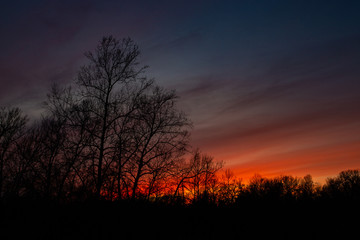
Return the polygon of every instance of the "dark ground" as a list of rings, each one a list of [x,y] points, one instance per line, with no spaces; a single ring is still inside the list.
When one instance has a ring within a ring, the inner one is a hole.
[[[10,204],[2,205],[1,212],[0,239],[103,239],[266,239],[357,239],[359,227],[359,204],[355,202],[338,202],[332,201],[299,203],[269,202],[245,203],[230,207],[222,207],[205,204],[201,204],[189,206],[157,204],[145,202],[87,202],[83,203],[59,204],[38,201],[36,202],[14,202]]]

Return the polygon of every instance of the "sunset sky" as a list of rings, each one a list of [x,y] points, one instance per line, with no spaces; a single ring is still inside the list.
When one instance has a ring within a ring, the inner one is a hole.
[[[142,50],[141,63],[150,66],[147,75],[156,79],[157,83],[165,87],[175,89],[180,97],[179,106],[188,114],[194,125],[191,140],[191,145],[225,162],[225,168],[231,168],[237,175],[245,180],[256,173],[269,177],[284,174],[299,176],[311,174],[318,182],[349,168],[360,168],[360,1],[240,1],[78,1],[74,0],[48,1],[13,1],[0,4],[0,106],[19,105],[32,119],[40,116],[43,102],[51,84],[55,82],[62,84],[70,83],[85,60],[83,53],[94,48],[101,37],[110,34],[120,38],[129,36],[135,40]]]

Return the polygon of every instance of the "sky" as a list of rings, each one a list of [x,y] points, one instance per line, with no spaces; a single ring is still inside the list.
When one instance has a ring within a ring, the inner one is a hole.
[[[141,63],[150,66],[146,75],[155,79],[158,84],[170,89],[175,89],[180,97],[179,108],[186,112],[194,125],[191,138],[191,145],[221,161],[238,176],[245,181],[256,173],[269,177],[287,174],[301,177],[310,173],[319,183],[345,169],[360,168],[360,1],[270,1],[266,0],[240,1],[186,1],[81,1],[73,0],[51,1],[24,1],[15,0],[1,3],[0,12],[0,106],[20,106],[30,118],[37,118],[42,112],[42,104],[52,83],[67,84],[73,81],[80,66],[86,63],[83,53],[94,49],[98,42],[103,36],[112,35],[118,38],[131,37],[141,48]]]

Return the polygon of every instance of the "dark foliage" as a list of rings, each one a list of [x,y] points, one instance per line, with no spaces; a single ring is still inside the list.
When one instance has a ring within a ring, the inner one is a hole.
[[[102,200],[90,200],[61,203],[49,200],[31,200],[23,198],[16,198],[1,205],[1,239],[19,239],[33,237],[40,239],[142,239],[146,238],[167,239],[197,239],[252,238],[261,239],[265,238],[286,239],[313,239],[336,238],[347,239],[354,236],[357,232],[358,220],[357,216],[360,212],[359,202],[356,193],[348,189],[344,192],[344,186],[348,186],[348,175],[354,181],[358,174],[356,170],[348,170],[340,173],[337,177],[329,179],[323,187],[312,185],[309,176],[302,179],[285,176],[269,179],[257,176],[247,185],[239,185],[239,181],[233,181],[232,189],[238,186],[234,201],[222,199],[224,195],[220,190],[217,194],[204,191],[190,203],[179,197],[165,196],[154,199],[139,198],[118,201]],[[228,182],[219,184],[219,186],[230,188]],[[358,189],[358,185],[353,182],[352,188]],[[336,179],[338,189],[332,185]]]
[[[12,203],[2,207],[1,232],[1,239],[19,239],[35,237],[39,239],[158,239],[213,239],[242,238],[261,239],[265,238],[286,239],[314,239],[335,238],[348,239],[356,235],[358,223],[357,214],[360,213],[358,204],[341,201],[334,202],[328,201],[320,201],[296,203],[292,202],[250,202],[228,206],[217,206],[203,202],[190,205],[174,204],[167,204],[163,202],[154,202],[135,200],[113,202],[107,201],[86,201],[81,203],[61,204],[61,205],[51,202],[29,201]]]

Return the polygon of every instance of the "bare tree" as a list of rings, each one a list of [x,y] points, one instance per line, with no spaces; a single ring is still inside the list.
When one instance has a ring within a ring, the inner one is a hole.
[[[0,200],[3,195],[3,191],[4,183],[6,176],[5,169],[7,173],[9,171],[4,168],[6,168],[14,156],[14,149],[16,142],[19,138],[22,135],[20,134],[24,128],[27,121],[27,118],[24,116],[19,108],[0,108]]]
[[[64,150],[64,144],[66,133],[62,122],[53,118],[43,118],[42,120],[33,124],[19,141],[16,151],[17,155],[17,160],[15,164],[13,164],[11,172],[14,178],[14,182],[19,186],[14,186],[17,192],[24,187],[28,190],[26,194],[35,194],[39,197],[49,199],[56,196],[59,183],[59,179],[63,177],[64,160],[63,156]]]
[[[358,200],[360,199],[360,169],[352,169],[354,170],[349,169],[349,170],[342,171],[335,177],[328,178],[325,185],[323,187],[323,195],[329,198],[335,199]]]
[[[94,123],[89,110],[91,106],[89,101],[81,99],[71,87],[62,88],[54,84],[45,103],[50,115],[62,122],[65,135],[65,139],[63,143],[63,150],[62,159],[64,172],[58,186],[58,196],[61,198],[66,196],[70,197],[70,194],[80,193],[84,196],[77,196],[84,199],[93,189],[94,184],[93,176],[94,178],[93,165],[89,164],[90,158],[93,162],[93,154],[90,150],[92,145],[92,140],[93,138],[91,129],[94,129]]]
[[[217,182],[217,178],[216,174],[223,167],[223,162],[215,161],[213,157],[203,154],[197,149],[193,153],[189,161],[185,162],[180,162],[176,170],[173,175],[173,177],[175,180],[175,184],[174,196],[178,195],[181,190],[184,197],[190,194],[189,198],[195,200],[203,194],[203,193],[208,194],[211,190],[215,190],[215,186]],[[184,194],[186,190],[187,194]]]
[[[102,39],[94,52],[87,52],[85,55],[90,62],[81,68],[76,79],[74,91],[70,88],[60,91],[55,89],[49,96],[48,104],[54,114],[58,114],[64,117],[72,127],[72,131],[80,131],[84,137],[86,134],[86,148],[79,142],[73,146],[78,146],[74,156],[78,157],[85,154],[87,156],[82,165],[83,170],[87,171],[92,176],[95,187],[94,191],[97,198],[100,197],[103,184],[115,160],[115,151],[123,146],[115,145],[123,140],[119,138],[120,133],[116,131],[122,131],[121,124],[134,109],[135,104],[128,104],[135,99],[148,87],[152,84],[152,81],[140,76],[146,67],[138,67],[137,59],[140,53],[137,45],[130,39],[124,39],[120,41],[111,36]]]
[[[190,122],[183,113],[178,111],[175,107],[177,97],[173,91],[167,91],[158,87],[153,87],[151,92],[143,96],[138,103],[139,104],[134,126],[135,128],[135,134],[134,139],[136,147],[136,152],[131,162],[131,176],[133,180],[132,195],[135,197],[140,184],[143,179],[146,182],[146,177],[151,177],[150,181],[156,181],[156,178],[162,175],[174,166],[174,162],[183,155],[187,147],[189,134],[188,129]]]
[[[153,81],[142,76],[146,67],[139,67],[137,60],[140,53],[137,45],[130,39],[117,40],[111,36],[102,39],[94,52],[85,53],[90,63],[81,68],[73,88],[62,88],[54,87],[48,97],[47,104],[50,110],[51,114],[64,121],[66,126],[68,135],[64,145],[66,149],[64,153],[68,163],[68,174],[71,168],[77,172],[76,177],[83,185],[94,186],[93,191],[98,199],[102,195],[106,195],[112,198],[116,195],[119,199],[126,191],[126,195],[136,197],[140,189],[147,185],[150,193],[159,180],[164,178],[169,170],[184,152],[188,142],[188,129],[191,125],[185,114],[177,110],[176,105],[177,96],[174,91],[169,91],[155,85]]]
[[[55,186],[59,183],[58,178],[61,178],[62,172],[64,165],[63,160],[64,160],[63,156],[64,142],[66,138],[66,132],[64,128],[63,122],[57,119],[49,118],[44,118],[41,123],[40,129],[40,144],[42,144],[42,155],[40,159],[38,159],[38,167],[40,179],[42,179],[41,186],[43,186],[43,193],[45,198],[49,198],[54,195],[58,186]]]
[[[319,185],[314,182],[312,176],[309,173],[300,180],[299,189],[299,198],[301,198],[303,200],[307,200],[314,199],[319,191]]]
[[[241,179],[238,179],[235,175],[230,169],[226,169],[221,177],[219,189],[217,193],[218,195],[218,201],[222,204],[229,205],[235,203],[235,201],[237,197],[241,192],[244,186],[242,183]]]
[[[111,162],[111,155],[113,150],[111,146],[113,139],[112,126],[122,115],[115,114],[123,101],[125,101],[121,93],[127,88],[129,83],[138,80],[145,67],[138,67],[137,59],[140,53],[137,45],[130,39],[124,39],[120,42],[111,36],[109,37],[104,37],[94,52],[89,52],[85,54],[89,61],[88,65],[82,67],[78,75],[76,83],[79,88],[79,92],[82,98],[89,102],[89,108],[86,110],[90,113],[90,117],[95,124],[88,129],[91,133],[93,137],[93,145],[91,149],[94,154],[95,160],[93,164],[96,184],[96,196],[100,198],[101,189],[104,178],[104,171]]]

